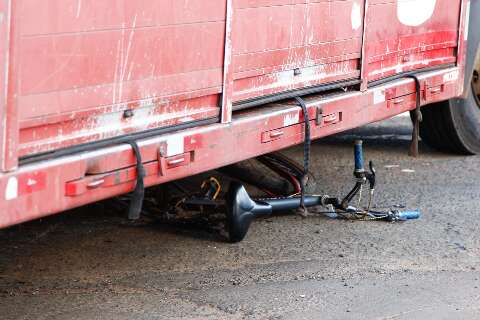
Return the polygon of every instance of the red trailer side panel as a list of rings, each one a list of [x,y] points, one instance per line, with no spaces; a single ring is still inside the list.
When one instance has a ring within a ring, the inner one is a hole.
[[[368,68],[367,76],[369,80],[375,80],[404,72],[442,64],[455,63],[457,59],[457,51],[460,20],[461,0],[369,0],[366,28],[366,56]]]
[[[11,18],[1,21],[0,34],[11,38],[0,46],[0,60],[6,60],[2,67],[9,78],[0,84],[8,93],[0,105],[1,118],[4,122],[1,133],[2,171],[14,170],[19,158],[152,129],[171,127],[200,120],[221,118],[223,124],[232,120],[231,103],[302,88],[363,77],[364,89],[367,82],[407,71],[457,62],[461,0],[160,0],[48,0],[10,0],[1,2],[0,12],[11,13]]]
[[[106,1],[82,0],[52,0],[47,2],[39,0],[19,0],[20,4],[16,14],[21,16],[19,42],[18,103],[21,131],[19,156],[25,155],[140,131],[218,116],[219,112],[218,101],[222,88],[224,39],[225,35],[225,0]],[[123,117],[125,110],[135,110],[131,118]]]
[[[233,41],[234,89],[234,100],[239,101],[299,88],[359,77],[362,42],[364,1],[356,0],[337,1],[325,0],[310,1],[288,0],[266,0],[258,1],[236,0],[234,4]]]

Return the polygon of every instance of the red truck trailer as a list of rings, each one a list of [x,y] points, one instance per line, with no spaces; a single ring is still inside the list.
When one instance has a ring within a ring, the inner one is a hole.
[[[434,146],[464,153],[480,153],[479,63],[478,48],[480,7],[477,0],[120,0],[0,0],[0,227],[6,227],[130,192],[136,187],[139,160],[145,169],[144,185],[148,187],[224,166],[301,143],[304,139],[305,116],[293,99],[300,96],[305,100],[313,140],[425,106],[420,132],[423,139]]]

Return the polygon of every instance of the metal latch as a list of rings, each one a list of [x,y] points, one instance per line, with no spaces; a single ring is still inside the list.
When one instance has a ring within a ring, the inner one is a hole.
[[[193,158],[192,153],[194,152],[188,152],[181,154],[169,157],[165,157],[161,151],[159,153],[159,162],[158,160],[159,168],[159,175],[164,176],[168,170],[169,170],[180,167],[187,166],[191,163]]]
[[[336,124],[342,121],[342,116],[343,116],[342,112],[325,113],[323,109],[324,108],[319,107],[318,109],[317,107],[317,113],[315,121],[315,124],[318,126],[323,127]]]

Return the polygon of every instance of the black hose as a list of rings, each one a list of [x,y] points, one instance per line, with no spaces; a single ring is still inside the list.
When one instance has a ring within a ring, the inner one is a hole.
[[[362,80],[356,79],[351,79],[346,81],[341,81],[310,87],[298,89],[280,93],[242,101],[234,103],[233,107],[233,111],[238,111],[247,109],[267,104],[295,98],[301,96],[305,96],[309,95],[348,87],[352,87],[360,84]]]

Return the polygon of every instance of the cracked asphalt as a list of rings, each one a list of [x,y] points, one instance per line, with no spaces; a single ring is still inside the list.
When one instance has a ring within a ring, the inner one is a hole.
[[[376,206],[399,205],[422,210],[421,220],[394,224],[382,222],[356,222],[329,219],[318,214],[304,219],[294,215],[284,215],[256,221],[245,241],[239,244],[228,244],[208,229],[153,223],[135,227],[123,226],[120,212],[110,210],[100,203],[49,218],[0,231],[0,319],[415,319],[480,319],[480,158],[441,154],[421,144],[421,156],[415,160],[407,156],[411,126],[408,117],[397,118],[319,141],[313,145],[313,171],[317,178],[317,191],[332,195],[345,194],[352,185],[352,143],[357,137],[365,140],[366,158],[376,162],[379,178]],[[302,147],[286,150],[289,155],[301,161]]]

